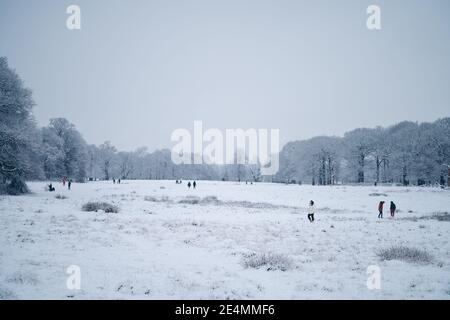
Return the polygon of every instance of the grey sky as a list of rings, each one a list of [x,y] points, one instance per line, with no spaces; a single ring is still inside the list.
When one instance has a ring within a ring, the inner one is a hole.
[[[450,0],[333,1],[195,0],[127,1],[91,0],[53,1],[0,0],[0,56],[7,56],[10,64],[33,90],[36,103],[35,114],[39,124],[45,126],[51,117],[65,117],[74,123],[90,144],[110,140],[120,149],[129,150],[146,145],[151,149],[171,146],[170,135],[175,128],[192,129],[194,120],[203,120],[205,128],[280,128],[281,143],[319,135],[340,135],[350,129],[363,126],[389,125],[402,120],[429,121],[449,115],[450,89]],[[79,4],[82,12],[82,31],[66,30],[66,7],[71,4]],[[366,27],[366,8],[371,4],[378,4],[382,11],[382,31],[369,31]]]

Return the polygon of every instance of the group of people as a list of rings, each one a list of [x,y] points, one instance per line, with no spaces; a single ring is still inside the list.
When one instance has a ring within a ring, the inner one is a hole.
[[[383,213],[384,205],[385,201],[380,201],[378,206],[378,210],[379,214],[378,213],[378,218],[381,219],[383,218]],[[390,203],[390,214],[392,218],[394,218],[396,210],[396,206],[394,202],[392,200]]]
[[[67,177],[63,177],[62,180],[63,188],[66,184],[67,181],[68,190],[71,190],[71,186],[73,181],[72,179],[68,179]]]
[[[64,188],[66,186],[66,182],[67,184],[68,190],[71,190],[71,186],[73,181],[72,179],[68,179],[67,177],[63,177],[61,181]],[[47,191],[52,192],[56,191],[56,190],[52,183],[51,183],[46,186]]]
[[[311,223],[315,221],[314,216],[316,210],[314,201],[310,200],[307,210],[307,218]],[[381,219],[383,218],[383,213],[385,201],[380,201],[378,207],[378,218]],[[390,214],[393,219],[396,211],[396,205],[392,200],[390,203]],[[69,190],[71,189],[72,179],[67,179],[67,177],[63,177],[62,182],[63,186],[65,186],[67,181],[68,189]],[[186,184],[190,190],[191,186],[195,189],[197,185],[196,181],[190,182],[190,181]],[[47,187],[50,192],[55,191],[55,187],[50,183]],[[176,184],[182,184],[182,180],[176,180]],[[117,182],[119,184],[121,183],[121,179],[118,179]],[[115,184],[117,180],[113,179],[113,183]]]
[[[315,204],[313,200],[311,200],[307,209],[307,215],[308,219],[310,222],[314,222]],[[384,205],[385,201],[380,201],[378,206],[378,210],[379,214],[378,213],[378,218],[382,219],[383,217],[383,213]],[[390,214],[392,218],[394,218],[396,210],[396,205],[392,200],[390,203]]]
[[[196,185],[196,181],[193,181],[192,185],[193,189],[196,189],[197,183]],[[189,181],[187,185],[190,190],[191,187],[191,182]]]
[[[196,189],[197,184],[196,181],[192,181],[194,182],[192,184],[189,180],[187,184],[187,185],[189,189],[190,189],[192,185],[193,189]],[[176,180],[176,184],[182,184],[182,180]]]

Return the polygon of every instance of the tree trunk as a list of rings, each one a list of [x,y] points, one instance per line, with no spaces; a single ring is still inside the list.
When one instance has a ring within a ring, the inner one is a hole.
[[[319,185],[325,185],[326,183],[326,166],[325,161],[326,161],[324,157],[322,157],[321,162],[322,162],[321,165],[319,172]]]
[[[362,153],[361,152],[359,159],[359,166],[358,179],[358,183],[364,183],[365,181],[364,173],[365,159],[365,155]]]
[[[387,172],[386,174],[387,168],[387,161],[385,161],[387,160],[383,161],[383,182],[386,183],[387,181]]]
[[[381,160],[380,162],[379,157],[377,154],[376,159],[376,182],[378,185],[380,178],[379,180],[380,176],[380,172]]]
[[[450,187],[450,166],[448,169],[448,172],[447,175],[448,173],[447,178],[447,186]]]
[[[404,186],[408,185],[408,182],[406,178],[407,178],[407,170],[406,166],[403,166],[402,178],[402,182]]]

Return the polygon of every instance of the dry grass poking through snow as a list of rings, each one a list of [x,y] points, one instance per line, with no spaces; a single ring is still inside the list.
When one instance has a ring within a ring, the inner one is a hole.
[[[252,268],[257,269],[263,267],[267,269],[267,271],[278,270],[282,271],[286,271],[292,268],[293,264],[292,260],[288,257],[284,255],[280,254],[268,253],[264,253],[262,254],[253,254],[245,257],[244,262],[244,266],[247,268]]]
[[[431,215],[431,219],[434,219],[440,221],[450,221],[450,214],[447,212],[441,212],[437,213],[432,216]]]
[[[44,191],[42,182],[29,182],[32,194],[19,197],[0,196],[0,299],[288,299],[450,299],[450,260],[448,191],[431,188],[354,186],[308,186],[262,183],[248,185],[231,182],[201,182],[196,191],[170,181],[130,181],[119,185],[101,181],[74,185],[74,190],[51,193]],[[74,291],[66,289],[65,269],[71,264],[89,267],[88,282],[82,280],[82,290]],[[378,198],[369,193],[387,194],[401,210],[394,219],[377,219]],[[383,271],[382,290],[369,290],[366,285],[367,280],[366,267],[379,263]],[[312,224],[306,218],[306,206],[311,198],[317,202],[316,223]],[[57,194],[66,195],[68,200],[55,200]]]
[[[120,209],[116,206],[105,202],[88,202],[83,205],[82,208],[83,211],[91,212],[93,211],[97,212],[98,210],[102,210],[107,213],[118,213]]]
[[[202,206],[212,205],[226,207],[238,207],[254,209],[271,209],[275,210],[280,209],[300,209],[295,206],[273,204],[265,202],[254,202],[243,200],[238,201],[232,200],[222,201],[224,200],[219,200],[216,196],[210,195],[202,198],[197,196],[186,196],[179,200],[170,198],[166,196],[161,197],[149,196],[145,196],[144,199],[145,201],[154,202],[163,202],[173,204],[198,205],[204,205]]]
[[[404,246],[393,246],[393,247],[386,249],[381,250],[377,253],[379,257],[383,260],[399,260],[408,262],[413,263],[428,263],[432,262],[433,258],[428,252],[416,248],[412,248]]]

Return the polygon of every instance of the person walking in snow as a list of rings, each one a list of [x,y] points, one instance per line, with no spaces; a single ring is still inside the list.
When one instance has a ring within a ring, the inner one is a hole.
[[[190,180],[187,185],[190,190],[191,184]]]
[[[390,207],[390,213],[392,218],[394,218],[395,213],[396,209],[396,206],[394,202],[392,201],[391,200]]]
[[[380,201],[378,207],[379,215],[378,213],[378,218],[381,218],[382,220],[383,216],[383,209],[385,201]]]
[[[314,222],[314,218],[315,208],[314,202],[312,199],[309,204],[307,212],[308,212],[308,216],[307,214],[308,219],[311,223]]]
[[[72,179],[69,179],[68,182],[68,190],[71,190]]]
[[[195,190],[197,183],[196,185],[196,181],[194,181],[193,183],[193,187]]]

